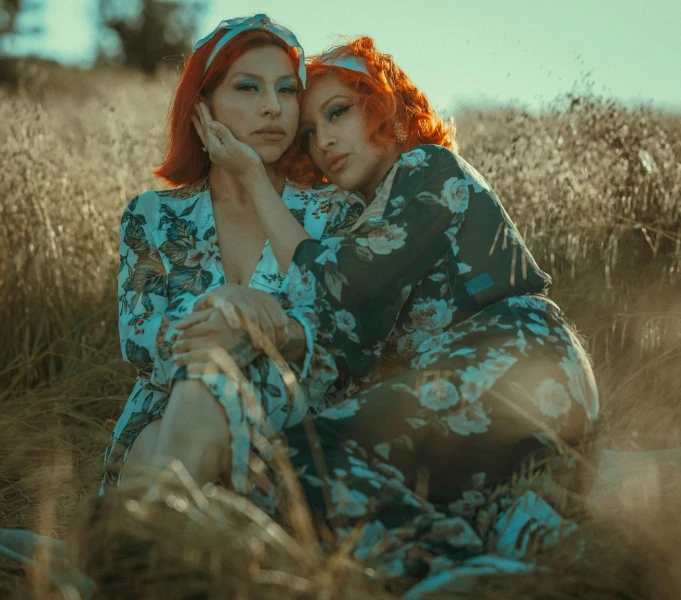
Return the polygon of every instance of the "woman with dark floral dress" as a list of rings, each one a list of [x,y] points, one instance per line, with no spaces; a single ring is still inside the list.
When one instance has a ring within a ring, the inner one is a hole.
[[[329,182],[360,192],[368,203],[363,215],[316,240],[303,240],[295,250],[283,288],[284,296],[307,332],[306,374],[317,381],[334,382],[335,404],[310,420],[316,434],[310,436],[310,423],[288,427],[283,438],[313,514],[342,537],[361,524],[364,531],[354,545],[356,555],[403,589],[422,579],[408,597],[426,597],[428,586],[446,585],[462,562],[487,568],[477,557],[495,552],[499,561],[523,555],[527,542],[518,532],[534,532],[528,506],[544,514],[541,528],[555,536],[563,520],[547,505],[531,494],[520,508],[504,484],[527,456],[549,446],[569,455],[568,444],[579,440],[598,415],[598,396],[588,356],[562,311],[546,295],[551,279],[538,266],[490,185],[453,150],[453,136],[390,56],[377,52],[370,38],[359,38],[308,63],[308,85],[301,108],[300,145],[310,159],[298,161],[297,179],[311,181],[323,174]],[[272,486],[263,508],[277,506],[276,485]],[[229,149],[228,136],[220,134]]]

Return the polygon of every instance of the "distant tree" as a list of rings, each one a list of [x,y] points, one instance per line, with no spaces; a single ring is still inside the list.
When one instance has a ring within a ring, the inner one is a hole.
[[[43,7],[43,2],[40,0],[0,0],[0,56],[6,56],[10,54],[11,40],[18,36],[34,36],[43,33],[43,28],[39,25],[34,24],[32,25],[28,24],[31,16],[35,16]]]
[[[164,59],[173,58],[179,59],[191,51],[192,42],[196,37],[198,23],[208,7],[210,0],[116,0],[100,0],[100,14],[102,26],[116,33],[119,43],[119,57],[125,65],[153,74]],[[100,48],[100,58],[105,53]]]
[[[21,8],[21,0],[2,0],[0,3],[0,35],[4,35],[15,31],[16,21],[17,16]]]

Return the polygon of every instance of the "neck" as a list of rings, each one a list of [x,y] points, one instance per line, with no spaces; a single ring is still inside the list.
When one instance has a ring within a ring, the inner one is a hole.
[[[234,175],[212,164],[208,177],[211,199],[213,203],[219,203],[224,210],[242,212],[248,210],[256,210],[251,198],[244,187]],[[265,170],[272,185],[279,195],[281,195],[285,186],[285,176],[277,174],[271,165],[266,165]]]
[[[358,190],[364,197],[367,203],[371,202],[375,194],[377,187],[398,159],[401,153],[396,149],[387,153],[381,160],[377,168],[374,176],[368,184]]]

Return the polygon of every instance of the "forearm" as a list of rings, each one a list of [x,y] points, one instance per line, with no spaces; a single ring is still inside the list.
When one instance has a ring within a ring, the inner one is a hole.
[[[250,178],[246,188],[254,203],[280,269],[285,275],[297,247],[302,240],[311,238],[307,231],[301,226],[289,210],[275,190],[264,170]]]
[[[289,318],[288,327],[288,336],[286,341],[278,351],[286,362],[293,363],[302,364],[305,358],[306,346],[306,337],[304,328],[295,318]],[[251,338],[246,332],[242,331],[237,336],[234,343],[229,349],[229,354],[240,367],[244,367],[251,363],[260,356],[267,353],[264,350],[254,347]]]
[[[283,357],[287,362],[301,365],[305,358],[306,348],[306,336],[304,328],[297,319],[289,317],[288,326],[288,336],[286,341],[280,350]]]
[[[229,355],[232,357],[239,367],[244,367],[252,363],[256,359],[263,354],[263,350],[254,347],[248,334],[244,332],[240,332],[237,340],[229,350]]]

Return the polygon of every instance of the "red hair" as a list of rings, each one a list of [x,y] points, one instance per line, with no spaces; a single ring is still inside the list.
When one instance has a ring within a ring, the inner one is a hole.
[[[433,144],[452,149],[456,148],[454,123],[445,123],[430,105],[427,98],[395,63],[391,55],[380,53],[375,46],[373,39],[367,36],[361,36],[324,54],[311,57],[307,67],[307,84],[308,88],[317,80],[329,73],[334,73],[350,88],[363,98],[362,109],[365,116],[366,130],[370,141],[382,147],[397,141],[396,124],[401,124],[407,139],[397,145],[402,152],[423,144]],[[296,152],[288,157],[286,163],[289,178],[306,185],[323,178],[322,172],[318,169],[297,137],[294,143]],[[321,61],[321,57],[336,59],[355,57],[363,59],[371,76],[364,73],[326,64]]]
[[[228,30],[215,36],[191,54],[185,63],[182,75],[177,86],[169,119],[166,156],[162,164],[154,171],[154,175],[163,179],[170,185],[176,187],[197,185],[207,177],[211,163],[207,154],[202,151],[202,143],[191,121],[194,106],[201,96],[209,98],[222,82],[232,64],[249,50],[270,46],[279,47],[286,51],[293,63],[296,74],[300,63],[300,58],[296,49],[290,47],[276,35],[264,30],[250,30],[239,34],[227,42],[214,58],[204,76],[205,65],[216,44]],[[279,159],[276,170],[281,170]],[[302,89],[302,83],[297,75],[299,85]]]

